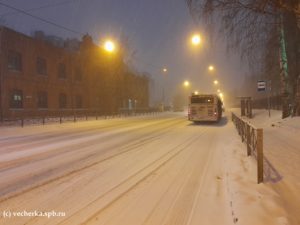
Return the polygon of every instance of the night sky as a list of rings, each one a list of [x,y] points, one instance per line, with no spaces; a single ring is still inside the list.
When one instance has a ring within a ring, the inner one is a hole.
[[[215,92],[216,90],[212,83],[215,78],[219,80],[221,84],[219,88],[225,93],[239,88],[246,72],[246,66],[239,59],[238,55],[227,55],[223,38],[219,38],[216,42],[210,43],[207,39],[208,35],[201,24],[194,21],[190,15],[184,0],[57,0],[2,0],[1,2],[23,10],[29,13],[78,32],[74,33],[51,25],[4,7],[0,6],[1,23],[20,32],[30,35],[33,30],[42,30],[47,34],[67,38],[76,38],[81,39],[82,35],[87,33],[93,36],[94,42],[100,44],[105,38],[110,37],[118,40],[125,36],[129,41],[129,50],[136,53],[128,56],[129,63],[139,71],[150,73],[155,85],[155,100],[160,100],[162,88],[166,94],[166,99],[170,100],[175,92],[183,88],[181,84],[186,78],[192,83],[191,91],[198,90],[202,92]],[[196,48],[189,45],[189,36],[196,31],[203,35],[203,43],[201,47]],[[216,68],[215,74],[209,74],[206,67],[212,63]],[[167,77],[163,79],[162,67],[168,68]]]

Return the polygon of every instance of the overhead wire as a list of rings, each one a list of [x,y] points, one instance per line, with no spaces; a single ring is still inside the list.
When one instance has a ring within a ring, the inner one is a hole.
[[[0,5],[15,11],[16,12],[9,12],[1,14],[0,13],[0,17],[12,15],[18,13],[23,14],[30,17],[38,20],[56,27],[67,31],[76,34],[84,35],[84,33],[67,27],[48,20],[30,13],[28,12],[31,11],[38,10],[62,5],[69,4],[76,1],[81,1],[79,0],[69,0],[65,1],[56,3],[48,4],[41,6],[25,10],[18,8],[0,1]],[[145,65],[149,66],[156,70],[161,72],[164,66],[162,65],[155,65],[152,63],[146,62],[138,57],[134,56],[132,60],[138,61],[144,64]],[[168,21],[169,25],[170,27],[170,21]],[[162,43],[158,44],[161,45],[161,44]]]
[[[77,1],[82,1],[80,0],[68,0],[66,1],[65,1],[54,3],[47,4],[37,7],[24,10],[24,11],[28,12],[37,10],[49,8],[58,6],[70,4]],[[22,12],[16,11],[14,9],[14,12],[8,12],[1,14],[0,13],[0,17],[2,17],[14,15]]]
[[[56,27],[67,31],[73,33],[77,34],[84,35],[84,33],[69,28],[58,24],[51,21],[45,19],[41,17],[31,14],[26,11],[15,7],[4,3],[2,2],[0,2],[0,5],[4,6],[4,7],[12,9],[18,12],[33,18]]]

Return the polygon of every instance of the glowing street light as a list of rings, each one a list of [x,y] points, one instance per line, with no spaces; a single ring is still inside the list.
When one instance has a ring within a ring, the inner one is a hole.
[[[219,84],[218,80],[214,80],[214,82],[212,82],[216,85],[217,85]]]
[[[219,93],[219,96],[223,102],[224,99],[223,96],[223,93]]]
[[[165,73],[168,71],[167,68],[163,68],[162,72],[163,71]]]
[[[212,72],[213,70],[214,72],[214,68],[215,69],[213,65],[210,65],[208,68],[208,70]]]
[[[201,42],[201,38],[199,34],[194,34],[191,39],[192,44],[196,46],[200,44]]]
[[[197,95],[200,93],[198,91],[194,91],[194,94]]]
[[[217,92],[220,93],[221,93],[220,89],[218,89]]]
[[[110,53],[114,52],[116,47],[114,42],[110,40],[106,40],[108,41],[105,41],[104,45],[104,49],[108,52]]]
[[[190,82],[188,81],[184,81],[183,85],[186,87],[189,87],[190,86]]]

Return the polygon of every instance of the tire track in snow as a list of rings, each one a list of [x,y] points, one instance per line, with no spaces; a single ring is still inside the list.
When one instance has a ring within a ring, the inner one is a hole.
[[[72,138],[74,139],[78,137],[92,133],[96,131],[102,131],[104,132],[112,128],[125,128],[131,125],[131,121],[126,120],[125,122],[123,121],[117,124],[103,126],[100,124],[95,127],[91,128],[87,127],[83,128],[82,127],[74,128],[65,128],[68,130],[58,131],[52,131],[44,133],[40,134],[34,134],[26,136],[22,136],[21,138],[17,137],[8,138],[6,141],[0,141],[1,146],[2,145],[1,153],[9,152],[14,151],[19,151],[20,148],[30,148],[41,145],[55,142]],[[161,122],[159,123],[164,123],[175,119],[171,118],[173,119],[163,120],[165,121],[154,122],[155,124]],[[4,147],[6,143],[8,146]]]
[[[88,208],[99,208],[93,214],[86,219],[80,222],[80,224],[87,224],[93,220],[99,214],[103,211],[111,206],[115,203],[120,199],[133,190],[140,184],[145,181],[159,170],[169,162],[176,157],[185,150],[196,141],[200,138],[198,137],[192,137],[176,146],[172,148],[167,152],[159,158],[153,161],[133,174],[111,189],[90,203],[83,209],[76,213],[85,213],[81,211],[91,210]],[[73,218],[71,217],[77,214],[75,213],[65,220],[61,221],[59,224],[63,225],[64,224],[72,224],[69,220]],[[118,193],[112,197],[104,203],[103,198],[107,197],[112,192]],[[76,216],[76,221],[78,224],[78,219]],[[102,205],[100,210],[99,205]]]
[[[24,156],[17,159],[16,160],[4,161],[4,156],[2,153],[0,168],[0,173],[7,169],[14,167],[20,166],[31,162],[35,162],[37,160],[41,160],[46,158],[48,159],[56,156],[60,154],[64,151],[65,153],[70,152],[75,153],[74,147],[77,148],[79,144],[83,148],[88,147],[95,142],[100,142],[99,138],[106,140],[109,138],[114,138],[113,135],[131,132],[135,132],[142,129],[146,127],[151,127],[157,125],[157,123],[147,124],[148,125],[138,127],[128,128],[128,125],[124,127],[120,127],[124,130],[119,130],[117,133],[115,132],[111,135],[107,135],[113,132],[95,134],[97,135],[91,135],[88,140],[84,140],[88,134],[86,133],[79,135],[73,137],[81,137],[82,141],[75,138],[76,143],[71,143],[70,135],[65,143],[61,143],[58,148],[59,141],[58,139],[49,141],[43,144],[51,144],[45,146],[43,152],[43,146],[40,146],[33,149],[31,145],[29,150],[23,150],[22,152]],[[28,154],[34,151],[38,153],[33,156]],[[169,121],[164,121],[159,124],[169,123]],[[66,150],[65,147],[69,147],[69,150]],[[15,155],[19,156],[22,155],[20,153]],[[63,138],[64,141],[67,138]],[[30,156],[26,156],[26,154],[29,155]],[[10,152],[9,156],[12,153]],[[111,127],[117,127],[113,126]],[[79,150],[81,149],[76,149]]]
[[[22,186],[22,188],[14,187],[17,184],[13,184],[5,189],[1,189],[0,197],[1,195],[0,203],[23,194],[30,191],[53,182],[80,172],[84,170],[92,167],[111,159],[127,153],[131,151],[135,150],[146,143],[153,141],[156,138],[160,138],[162,134],[167,132],[170,128],[171,130],[175,124],[183,123],[183,121],[178,121],[178,120],[170,124],[166,122],[168,126],[163,128],[159,128],[159,134],[157,130],[152,131],[150,134],[148,133],[144,136],[148,136],[154,134],[156,135],[144,139],[142,143],[135,143],[126,147],[121,151],[106,157],[100,160],[96,160],[95,162],[88,162],[88,164],[82,166],[63,173],[63,174],[49,178],[49,176],[53,175],[56,172],[62,171],[66,171],[65,165],[63,165],[54,169],[49,169],[37,175],[29,177],[26,177],[19,181],[19,186]],[[68,169],[68,165],[72,165],[89,159],[93,159],[97,156],[97,152],[94,154],[89,155],[84,158],[79,158],[79,159],[68,164],[67,167]],[[49,179],[41,181],[43,182],[38,182],[32,185],[32,181],[42,179],[46,178],[45,177]],[[155,126],[157,123],[150,125],[151,126]],[[143,127],[139,129],[145,129]],[[106,149],[110,151],[110,148]]]

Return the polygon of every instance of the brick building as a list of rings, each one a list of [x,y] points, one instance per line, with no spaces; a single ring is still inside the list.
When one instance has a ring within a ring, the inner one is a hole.
[[[70,50],[65,44],[65,47],[58,47],[41,37],[37,38],[31,37],[17,32],[5,27],[0,27],[0,96],[1,120],[5,119],[21,117],[47,116],[60,114],[67,115],[78,111],[105,113],[114,113],[118,112],[120,108],[129,107],[128,102],[132,100],[140,107],[147,108],[149,95],[148,91],[148,80],[146,77],[133,74],[123,62],[121,54],[110,56],[95,44],[90,36],[85,35],[80,43],[79,48],[75,50]]]

